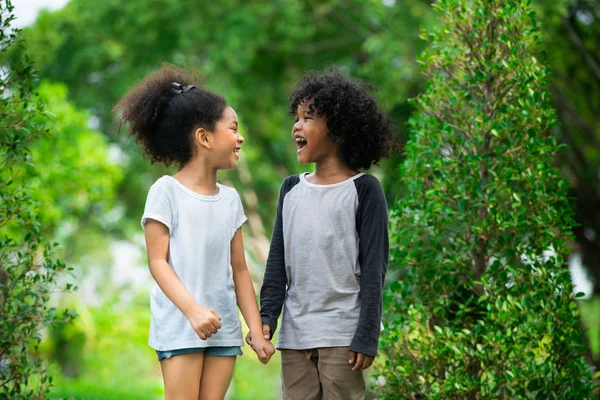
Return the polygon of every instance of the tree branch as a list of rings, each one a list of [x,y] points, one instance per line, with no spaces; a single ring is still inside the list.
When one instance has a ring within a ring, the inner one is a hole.
[[[572,16],[568,16],[563,19],[563,23],[567,29],[570,38],[573,43],[582,55],[588,66],[599,83],[600,81],[600,67],[593,56],[588,51],[574,26],[571,21]]]

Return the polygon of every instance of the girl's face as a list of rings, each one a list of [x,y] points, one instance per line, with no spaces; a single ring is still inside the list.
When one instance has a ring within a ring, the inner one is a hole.
[[[308,100],[298,105],[292,130],[292,139],[296,142],[298,160],[301,164],[312,163],[318,163],[333,155],[337,154],[337,146],[327,135],[328,130],[325,118],[319,114],[313,105],[313,100]]]
[[[216,169],[225,170],[236,168],[239,157],[238,153],[245,139],[241,135],[238,130],[239,124],[237,114],[230,106],[226,107],[220,120],[216,123],[214,132],[209,133],[211,146],[210,154],[213,165]]]

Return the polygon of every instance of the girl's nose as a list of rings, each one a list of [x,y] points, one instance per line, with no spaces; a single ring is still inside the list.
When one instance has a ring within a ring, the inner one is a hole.
[[[240,144],[244,143],[245,139],[241,134],[238,134],[238,141]]]

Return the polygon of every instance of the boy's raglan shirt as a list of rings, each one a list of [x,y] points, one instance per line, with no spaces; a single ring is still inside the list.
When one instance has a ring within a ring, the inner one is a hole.
[[[316,185],[307,181],[304,175],[297,175],[286,178],[280,192],[272,238],[261,294],[261,314],[264,324],[268,324],[274,333],[277,326],[277,320],[283,308],[283,312],[277,347],[281,349],[308,349],[322,347],[349,346],[350,350],[373,356],[377,354],[382,308],[382,292],[389,252],[387,206],[381,185],[375,177],[362,173],[344,181],[330,185]]]

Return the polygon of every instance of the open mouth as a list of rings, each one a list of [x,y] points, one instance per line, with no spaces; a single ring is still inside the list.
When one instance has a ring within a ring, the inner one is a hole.
[[[302,151],[307,146],[307,142],[306,139],[298,135],[296,135],[294,140],[295,140],[298,150],[298,152]]]
[[[235,153],[236,159],[239,159],[239,152],[241,149],[241,147],[238,147],[234,149],[233,151],[234,155]]]

